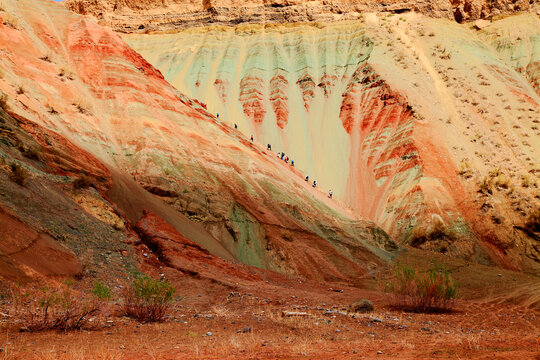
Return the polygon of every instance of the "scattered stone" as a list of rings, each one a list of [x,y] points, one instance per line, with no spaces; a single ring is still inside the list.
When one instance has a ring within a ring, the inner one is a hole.
[[[383,321],[379,318],[374,318],[370,321],[374,322],[378,322],[380,323]]]
[[[283,311],[282,312],[282,316],[286,317],[301,316],[308,316],[310,315],[306,312],[287,311],[285,311],[285,310]]]
[[[207,331],[206,336],[211,336],[214,334],[212,332],[208,332]]]
[[[252,330],[250,326],[246,326],[243,330],[242,332],[245,333],[251,332]]]
[[[373,307],[372,302],[366,299],[359,299],[351,304],[349,308],[351,312],[354,312],[365,313],[373,311]]]
[[[380,351],[377,351],[378,356],[379,355],[383,353],[383,352],[379,350]]]
[[[343,293],[343,290],[341,289],[337,289],[329,288],[328,291],[338,292],[339,293]]]
[[[481,30],[485,28],[490,25],[490,21],[489,20],[479,19],[474,22],[474,26],[477,30]]]

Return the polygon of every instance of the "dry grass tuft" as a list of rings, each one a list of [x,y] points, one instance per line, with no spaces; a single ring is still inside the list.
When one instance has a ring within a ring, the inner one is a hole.
[[[39,289],[28,289],[24,290],[19,287],[11,291],[11,299],[15,307],[15,312],[14,317],[16,324],[20,327],[21,331],[25,331],[68,330],[78,330],[88,326],[90,317],[99,314],[99,306],[94,298],[75,293],[76,292],[66,283],[54,288],[43,287]]]
[[[394,279],[387,283],[386,291],[392,295],[394,306],[399,309],[417,312],[447,312],[454,306],[455,302],[459,295],[458,289],[458,285],[454,283],[452,276],[446,266],[440,266],[436,264],[424,274],[420,274],[416,269],[398,262],[394,269]]]
[[[4,109],[4,110],[8,110],[8,95],[0,92],[0,107]]]
[[[159,322],[164,321],[171,309],[175,290],[169,281],[160,281],[152,279],[145,275],[141,275],[136,277],[130,286],[126,288],[123,294],[123,302],[122,313],[126,316],[133,318],[141,322]]]

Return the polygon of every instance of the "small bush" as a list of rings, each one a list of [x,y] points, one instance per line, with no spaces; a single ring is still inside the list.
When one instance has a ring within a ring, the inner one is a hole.
[[[394,306],[403,310],[418,312],[444,312],[448,311],[454,306],[455,302],[459,295],[458,285],[454,283],[453,279],[445,265],[442,267],[435,265],[429,269],[426,274],[420,274],[416,269],[398,262],[394,269],[394,279],[387,283],[386,291],[392,295]]]
[[[4,25],[12,28],[13,29],[18,29],[19,27],[19,20],[15,17],[9,14],[5,14],[3,17],[3,23]]]
[[[535,209],[531,214],[530,213],[525,224],[525,228],[531,232],[540,233],[540,208]]]
[[[483,180],[482,181],[478,183],[479,189],[478,191],[485,194],[492,194],[493,192],[493,183],[491,177],[485,176]]]
[[[175,290],[169,281],[161,281],[155,280],[145,275],[142,275],[135,278],[130,286],[126,288],[123,294],[124,303],[123,304],[123,314],[142,322],[159,322],[164,320],[170,310]]]
[[[8,110],[8,105],[7,103],[8,99],[8,95],[4,93],[0,93],[0,107],[4,109],[4,110]]]
[[[11,178],[13,181],[19,185],[24,186],[25,182],[28,177],[28,173],[20,164],[16,163],[12,163],[10,166],[12,171]]]
[[[47,108],[48,113],[52,114],[53,115],[60,113],[53,107],[54,106],[48,105]]]
[[[22,291],[20,287],[13,293],[13,302],[15,306],[15,320],[21,326],[21,330],[30,331],[61,330],[78,330],[87,326],[90,318],[100,312],[99,305],[92,299],[76,293],[68,284],[63,284],[56,288],[50,288],[44,287],[38,290],[30,290]]]
[[[87,188],[93,185],[92,181],[90,177],[83,173],[82,172],[73,182],[73,188],[76,189],[80,189]]]

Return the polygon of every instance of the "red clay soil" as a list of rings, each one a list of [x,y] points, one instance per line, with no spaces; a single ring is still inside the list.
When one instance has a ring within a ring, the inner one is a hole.
[[[169,320],[161,324],[139,324],[129,319],[114,317],[100,320],[98,329],[69,333],[50,332],[31,334],[5,331],[0,341],[0,345],[11,359],[251,359],[394,359],[424,359],[428,358],[447,359],[538,359],[539,312],[533,310],[505,305],[495,305],[463,301],[459,302],[455,313],[430,315],[398,312],[387,308],[387,300],[379,293],[345,287],[341,293],[328,290],[328,285],[289,279],[279,287],[258,283],[235,292],[209,281],[199,280],[195,282],[187,277],[181,276],[171,279],[176,283],[181,283],[180,292],[186,298],[176,304]],[[350,314],[345,311],[349,303],[358,298],[370,298],[377,308],[372,314]],[[283,311],[302,312],[301,316],[285,316]]]
[[[540,348],[540,314],[537,303],[521,306],[502,303],[497,296],[501,293],[511,293],[515,287],[525,294],[534,290],[536,278],[508,271],[495,275],[493,268],[458,262],[450,264],[456,277],[463,285],[462,292],[465,299],[457,301],[453,312],[446,314],[421,314],[402,312],[392,308],[392,299],[380,291],[391,274],[360,279],[356,288],[345,283],[315,282],[221,260],[183,236],[156,215],[147,212],[134,227],[141,241],[136,247],[140,269],[154,277],[163,276],[175,286],[178,297],[165,324],[140,324],[130,319],[113,315],[92,319],[93,327],[82,331],[66,332],[21,333],[9,321],[9,304],[3,304],[2,312],[7,313],[0,345],[9,359],[281,359],[317,359],[380,358],[421,359],[426,358],[537,359]],[[362,314],[349,312],[349,304],[360,298],[371,300],[375,307],[374,313]],[[413,250],[407,257],[418,268],[428,262],[424,252]],[[114,309],[119,310],[120,302],[114,302]]]

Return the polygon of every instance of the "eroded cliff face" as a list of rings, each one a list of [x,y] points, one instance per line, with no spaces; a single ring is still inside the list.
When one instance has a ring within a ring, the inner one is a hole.
[[[89,251],[93,264],[102,269],[132,258],[128,254],[133,244],[137,253],[158,264],[160,260],[145,247],[144,232],[133,228],[146,209],[172,227],[183,237],[227,261],[236,260],[259,267],[316,279],[338,280],[353,279],[383,267],[396,247],[388,235],[371,221],[360,219],[306,184],[295,169],[277,160],[274,154],[250,142],[245,135],[220,122],[197,101],[184,95],[170,85],[158,70],[132,49],[117,34],[50,1],[22,0],[4,4],[0,12],[0,91],[6,95],[0,106],[9,110],[9,114],[1,112],[0,124],[9,124],[4,133],[11,138],[22,125],[26,130],[12,141],[0,140],[0,214],[8,213],[13,223],[34,233],[45,233],[49,241],[63,244],[65,254],[80,256]],[[14,177],[13,163],[25,169],[27,177],[22,186],[10,179]],[[172,265],[177,248],[161,249]],[[0,232],[10,232],[15,228],[4,221],[0,223]],[[90,178],[77,187],[73,181],[84,173]],[[74,260],[69,266],[75,273],[79,264]],[[0,249],[13,262],[9,251]]]
[[[324,24],[213,26],[182,31],[124,36],[129,44],[162,71],[166,79],[182,91],[204,101],[212,112],[220,114],[219,120],[232,126],[235,122],[246,136],[254,134],[256,142],[264,146],[269,142],[275,151],[283,151],[293,159],[302,176],[309,174],[323,190],[332,189],[337,199],[362,216],[373,220],[402,243],[486,262],[492,261],[514,268],[537,269],[540,258],[535,240],[512,226],[523,222],[539,206],[537,183],[540,146],[538,128],[539,105],[537,56],[539,20],[535,15],[522,15],[494,22],[481,31],[446,19],[433,19],[412,13],[399,15],[367,14],[365,21]]]
[[[528,0],[505,1],[477,0],[391,0],[385,1],[363,0],[336,0],[330,1],[308,0],[254,0],[244,1],[202,0],[172,0],[162,1],[148,0],[144,1],[128,0],[66,0],[70,9],[81,14],[90,14],[98,18],[102,23],[119,31],[130,32],[143,32],[154,30],[180,29],[214,24],[233,25],[244,23],[326,22],[361,19],[366,12],[378,12],[401,13],[412,11],[431,17],[454,19],[459,22],[482,19],[501,14],[511,14],[517,12],[531,10],[536,4]]]

